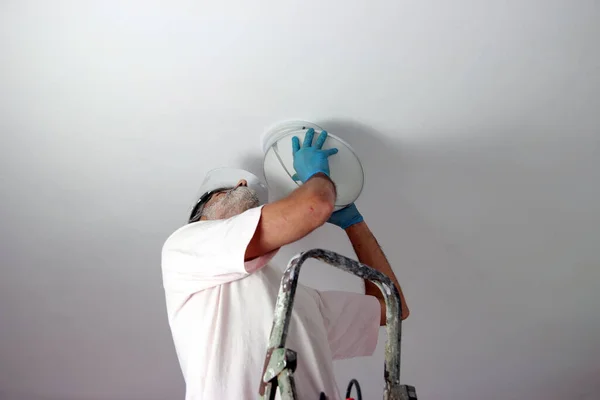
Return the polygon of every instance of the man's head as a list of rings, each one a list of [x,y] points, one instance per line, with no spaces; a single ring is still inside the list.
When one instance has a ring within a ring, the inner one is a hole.
[[[242,179],[232,188],[223,188],[212,193],[202,207],[199,220],[209,220],[226,219],[242,213],[247,210],[259,206],[259,199],[257,193],[248,187],[247,181]]]
[[[250,172],[242,169],[226,167],[211,170],[207,172],[199,190],[200,196],[196,201],[187,222],[190,223],[206,220],[226,219],[250,209],[268,203],[268,190],[258,177]]]

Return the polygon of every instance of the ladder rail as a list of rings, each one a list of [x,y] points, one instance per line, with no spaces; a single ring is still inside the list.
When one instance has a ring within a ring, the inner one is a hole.
[[[274,317],[259,391],[261,398],[270,400],[274,397],[277,387],[286,388],[286,396],[281,399],[296,399],[294,384],[288,381],[293,378],[289,372],[288,368],[295,369],[295,354],[287,354],[292,360],[286,361],[285,357],[274,360],[272,356],[276,349],[284,349],[287,337],[300,270],[305,261],[312,257],[361,278],[373,282],[383,294],[386,306],[386,321],[387,339],[385,349],[384,379],[385,383],[383,399],[388,400],[403,400],[408,398],[400,384],[401,334],[401,325],[402,317],[401,298],[397,289],[389,277],[369,266],[334,252],[322,249],[314,249],[298,254],[291,259],[283,275],[275,308]]]

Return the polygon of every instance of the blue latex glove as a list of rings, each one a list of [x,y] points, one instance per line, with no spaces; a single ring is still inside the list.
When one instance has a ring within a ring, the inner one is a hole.
[[[364,221],[362,216],[356,207],[354,202],[346,207],[333,213],[332,214],[327,222],[338,226],[344,229],[348,228],[350,226]]]
[[[326,150],[321,150],[327,138],[327,131],[322,131],[313,147],[312,143],[314,136],[314,129],[311,128],[307,130],[302,148],[300,145],[298,137],[292,137],[293,156],[294,160],[293,166],[296,172],[293,177],[294,180],[299,180],[304,183],[311,177],[318,173],[324,173],[329,177],[330,173],[328,157],[338,152],[338,149],[334,148]]]

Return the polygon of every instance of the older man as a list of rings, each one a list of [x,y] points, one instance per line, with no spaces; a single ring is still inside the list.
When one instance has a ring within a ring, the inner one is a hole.
[[[333,213],[336,189],[329,177],[329,157],[337,153],[337,149],[321,150],[328,134],[323,131],[313,146],[314,130],[308,130],[302,148],[298,139],[293,138],[294,166],[297,178],[304,183],[286,198],[267,204],[267,190],[254,175],[242,170],[223,168],[209,172],[202,186],[203,194],[190,215],[189,223],[172,234],[163,246],[162,265],[169,320],[177,353],[186,384],[186,399],[251,399],[257,397],[274,308],[282,273],[268,263],[280,247],[298,240],[329,221],[345,230],[360,261],[388,275],[400,289],[397,279],[371,231],[354,205]],[[286,346],[298,352],[298,365],[294,375],[299,399],[318,399],[322,392],[330,399],[340,398],[333,371],[332,360],[373,354],[376,345],[379,325],[385,325],[385,303],[378,289],[369,282],[365,282],[365,295],[335,291],[318,291],[302,285],[297,288],[291,324]],[[402,298],[404,319],[409,314]]]

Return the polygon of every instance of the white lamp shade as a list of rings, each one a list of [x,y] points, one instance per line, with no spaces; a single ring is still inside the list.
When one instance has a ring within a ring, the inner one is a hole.
[[[315,142],[318,135],[323,129],[315,124],[303,121],[292,121],[279,124],[266,131],[262,139],[264,155],[264,173],[269,189],[269,201],[276,201],[288,195],[303,183],[292,180],[295,171],[293,165],[292,138],[296,135],[302,145],[306,131],[310,128],[315,129]],[[334,209],[338,210],[354,202],[359,196],[362,190],[364,182],[364,174],[362,166],[358,157],[350,145],[334,134],[328,132],[328,137],[322,149],[338,148],[338,153],[329,157],[330,176],[337,189],[337,196]]]

